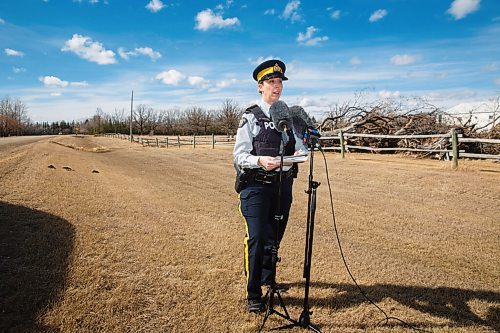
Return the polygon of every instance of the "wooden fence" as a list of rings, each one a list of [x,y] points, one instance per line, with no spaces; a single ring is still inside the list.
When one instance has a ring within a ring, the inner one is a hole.
[[[423,135],[380,135],[374,134],[346,133],[340,132],[337,136],[321,137],[319,141],[336,140],[340,141],[338,146],[323,147],[323,150],[339,150],[343,159],[345,156],[345,152],[351,150],[361,150],[378,152],[385,151],[398,151],[419,152],[438,153],[449,154],[452,158],[452,164],[455,169],[458,165],[458,160],[460,157],[467,158],[490,159],[500,160],[500,155],[469,153],[458,149],[460,143],[475,143],[500,144],[500,140],[496,139],[464,138],[453,129],[449,133],[445,134]],[[430,149],[422,146],[417,148],[391,147],[373,147],[350,145],[348,143],[348,138],[363,138],[386,139],[397,139],[395,140],[409,139],[446,138],[451,141],[451,149]]]
[[[195,135],[191,136],[174,136],[158,137],[136,136],[132,136],[132,141],[144,145],[142,146],[159,147],[163,147],[168,148],[173,147],[190,146],[194,148],[198,146],[211,146],[213,150],[216,145],[233,145],[235,141],[234,136],[215,135],[198,136]],[[130,141],[130,136],[123,134],[107,133],[103,136],[109,137],[118,138]]]
[[[394,151],[421,152],[447,154],[451,157],[453,168],[458,167],[458,158],[494,159],[500,161],[500,155],[470,153],[458,149],[460,143],[471,143],[500,144],[500,140],[496,139],[464,138],[453,129],[448,133],[444,134],[422,135],[386,135],[351,133],[345,133],[341,131],[337,136],[324,136],[319,139],[320,141],[339,141],[338,146],[334,146],[323,147],[323,150],[339,150],[343,159],[345,157],[345,153],[354,150],[360,150],[377,152],[386,151]],[[190,146],[195,149],[198,146],[211,146],[213,150],[216,145],[233,145],[235,141],[235,136],[212,135],[205,136],[175,136],[159,137],[133,136],[132,141],[146,146],[155,147],[163,147],[168,148],[173,147]],[[349,138],[365,138],[402,140],[407,139],[439,139],[445,138],[451,141],[451,149],[430,149],[421,145],[415,148],[393,147],[374,147],[350,145],[348,142]],[[130,135],[120,134],[108,133],[103,136],[123,139],[130,141]]]

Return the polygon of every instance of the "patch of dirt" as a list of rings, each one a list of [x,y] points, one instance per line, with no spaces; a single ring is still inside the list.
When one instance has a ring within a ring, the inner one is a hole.
[[[88,140],[83,136],[73,136],[69,137],[65,136],[64,137],[58,138],[49,142],[56,144],[69,148],[83,151],[99,153],[112,151],[109,148],[101,146],[96,146],[94,142]]]

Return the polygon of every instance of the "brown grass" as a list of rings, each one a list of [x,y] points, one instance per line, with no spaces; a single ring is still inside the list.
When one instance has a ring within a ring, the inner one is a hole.
[[[149,148],[117,139],[62,136],[17,146],[0,144],[0,331],[13,332],[257,332],[263,317],[246,314],[244,305],[243,248],[244,225],[238,210],[238,200],[233,188],[234,174],[230,147],[202,148]],[[500,328],[500,251],[499,242],[500,164],[488,161],[462,161],[459,170],[452,171],[449,163],[392,156],[353,154],[343,160],[330,152],[327,157],[338,228],[350,269],[368,296],[389,314],[431,332],[498,332]],[[310,301],[313,312],[312,321],[324,332],[409,332],[413,330],[395,321],[386,326],[376,326],[384,316],[361,296],[347,274],[341,259],[332,226],[328,189],[321,154],[315,154],[315,179],[321,182],[318,192]],[[295,199],[289,224],[280,252],[282,260],[278,267],[278,279],[291,288],[283,297],[291,316],[297,318],[301,312],[304,288],[302,275],[307,197],[307,165],[303,165],[294,188]],[[272,328],[286,323],[272,315],[265,328]],[[95,154],[93,148],[106,149],[105,153]],[[74,171],[66,171],[61,166],[69,166]],[[81,151],[67,147],[85,147]]]

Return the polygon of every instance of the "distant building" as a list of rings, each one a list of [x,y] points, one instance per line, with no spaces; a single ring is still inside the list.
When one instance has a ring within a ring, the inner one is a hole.
[[[473,102],[461,103],[443,112],[441,121],[459,126],[470,126],[474,124],[476,129],[480,131],[485,131],[489,130],[499,122],[500,108],[498,101],[487,101],[483,102]]]

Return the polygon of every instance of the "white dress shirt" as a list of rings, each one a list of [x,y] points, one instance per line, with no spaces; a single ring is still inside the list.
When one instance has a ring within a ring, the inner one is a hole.
[[[257,122],[256,117],[251,113],[244,113],[239,127],[237,131],[235,144],[233,150],[234,164],[242,168],[257,168],[261,167],[258,163],[259,156],[252,155],[251,152],[253,149],[253,139],[257,136],[261,129]],[[295,151],[301,150],[305,153],[307,153],[307,146],[304,145],[302,137],[298,137],[294,130],[293,132],[295,137]],[[258,104],[266,116],[270,118],[269,113],[270,105],[261,100]],[[283,166],[283,170],[285,171],[289,170],[292,166]]]

